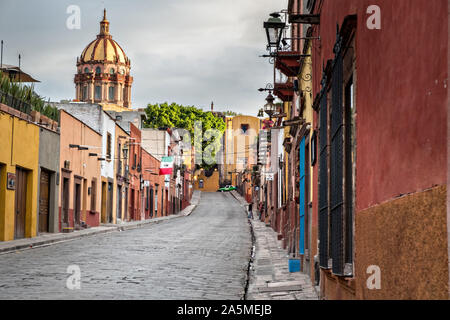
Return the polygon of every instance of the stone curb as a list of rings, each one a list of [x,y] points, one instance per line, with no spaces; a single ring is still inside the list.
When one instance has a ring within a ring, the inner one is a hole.
[[[62,233],[57,233],[49,235],[49,239],[45,239],[25,240],[24,243],[13,243],[9,246],[2,247],[3,242],[0,242],[0,255],[22,250],[32,249],[39,247],[47,246],[58,243],[79,239],[84,237],[115,232],[131,230],[152,224],[157,224],[169,220],[189,216],[197,206],[200,199],[200,193],[196,193],[193,197],[191,204],[179,213],[175,215],[157,218],[124,225],[103,225],[91,229],[87,229],[66,234]]]

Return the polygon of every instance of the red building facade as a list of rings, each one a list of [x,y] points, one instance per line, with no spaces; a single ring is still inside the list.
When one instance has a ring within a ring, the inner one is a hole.
[[[447,70],[448,32],[446,26],[448,10],[447,0],[407,0],[389,1],[347,0],[333,1],[312,1],[310,14],[317,15],[321,21],[313,26],[313,37],[320,37],[320,44],[313,45],[313,90],[316,95],[315,104],[319,145],[328,150],[321,155],[315,191],[319,199],[318,204],[313,207],[314,215],[319,217],[319,246],[321,273],[321,295],[327,299],[448,299],[448,248],[446,202]],[[369,277],[375,273],[381,277],[381,286],[374,288],[368,284]]]
[[[164,176],[159,175],[160,161],[142,148],[142,166],[143,188],[142,192],[143,200],[143,207],[145,219],[154,218],[161,216],[162,208],[161,199],[162,201],[162,195],[161,191],[164,186]]]
[[[131,220],[141,220],[141,201],[142,203],[141,194],[142,164],[142,158],[141,137],[141,131],[134,125],[130,121],[130,132],[129,155],[129,180],[130,180],[128,208],[129,216]]]

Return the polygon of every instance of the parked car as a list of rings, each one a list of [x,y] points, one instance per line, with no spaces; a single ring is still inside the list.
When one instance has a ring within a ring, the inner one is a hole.
[[[218,189],[218,191],[222,192],[233,191],[231,190],[236,190],[236,187],[235,187],[231,185],[228,185],[224,187]]]

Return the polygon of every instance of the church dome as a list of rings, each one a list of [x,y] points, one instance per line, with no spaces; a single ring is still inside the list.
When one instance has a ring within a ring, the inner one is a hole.
[[[91,103],[107,104],[125,108],[131,108],[131,89],[133,78],[130,74],[131,64],[124,51],[112,38],[109,32],[109,22],[106,18],[106,11],[105,9],[103,19],[100,23],[100,32],[95,40],[88,44],[77,59],[76,65],[77,73],[75,74],[74,81],[76,89],[76,101]]]
[[[106,10],[104,10],[104,15],[103,19],[100,23],[100,33],[95,40],[88,44],[81,54],[80,59],[80,63],[91,63],[104,62],[121,63],[129,65],[129,60],[123,50],[117,42],[113,40],[111,35],[109,33],[109,22],[106,18]]]

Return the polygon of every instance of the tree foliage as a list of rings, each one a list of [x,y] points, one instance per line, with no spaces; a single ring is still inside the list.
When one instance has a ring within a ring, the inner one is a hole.
[[[193,106],[185,106],[174,103],[170,104],[167,103],[149,104],[145,110],[147,118],[144,123],[145,128],[178,128],[187,130],[191,137],[191,143],[202,148],[196,147],[196,151],[197,155],[204,151],[210,152],[213,158],[221,147],[221,138],[225,130],[225,123],[223,119],[210,112],[206,112]],[[215,163],[209,158],[202,155],[203,161],[202,167],[208,169],[215,167]],[[201,125],[201,135],[195,135],[195,128],[199,131]],[[193,140],[197,137],[197,141]]]
[[[222,112],[222,113],[224,116],[233,117],[235,116],[242,115],[241,113],[237,113],[233,111],[230,110],[226,111]]]

